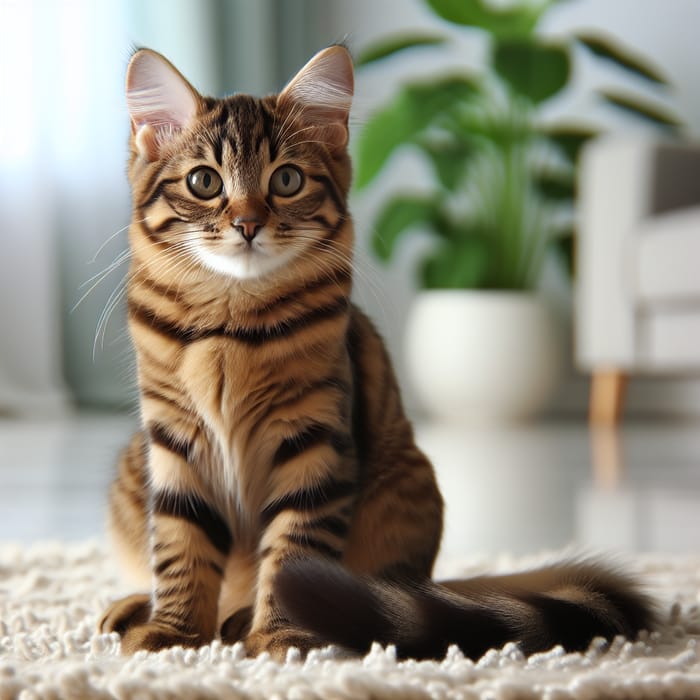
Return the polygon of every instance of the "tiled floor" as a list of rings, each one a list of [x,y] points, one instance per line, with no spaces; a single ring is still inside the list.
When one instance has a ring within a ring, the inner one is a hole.
[[[700,544],[700,424],[652,423],[626,425],[621,432],[591,436],[583,423],[548,423],[508,428],[417,426],[418,441],[435,463],[447,505],[443,553],[446,558],[495,553],[521,554],[572,545],[589,549],[633,551],[695,551]],[[0,539],[27,542],[38,539],[57,538],[73,540],[102,536],[105,496],[117,452],[137,422],[133,417],[118,415],[79,415],[59,421],[39,422],[0,421]]]

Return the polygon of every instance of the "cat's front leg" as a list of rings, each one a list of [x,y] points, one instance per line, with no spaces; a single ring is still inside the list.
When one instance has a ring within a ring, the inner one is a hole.
[[[215,635],[219,595],[226,558],[232,546],[231,532],[225,520],[207,500],[196,480],[193,465],[189,463],[191,451],[183,448],[182,442],[170,437],[156,435],[152,440],[150,451],[151,485],[151,523],[153,584],[150,618],[145,622],[138,619],[122,635],[122,652],[129,654],[142,649],[153,651],[176,645],[195,647],[210,642]]]
[[[304,630],[294,627],[284,618],[275,602],[273,591],[275,578],[284,562],[290,558],[307,557],[327,557],[338,560],[342,558],[349,526],[349,521],[356,492],[355,476],[352,466],[341,467],[327,456],[322,462],[317,475],[307,466],[306,473],[310,483],[296,490],[279,495],[262,511],[261,521],[263,532],[260,545],[260,562],[253,619],[251,629],[245,641],[246,651],[253,656],[267,650],[275,659],[283,660],[289,647],[296,647],[303,653],[322,644],[320,640]]]

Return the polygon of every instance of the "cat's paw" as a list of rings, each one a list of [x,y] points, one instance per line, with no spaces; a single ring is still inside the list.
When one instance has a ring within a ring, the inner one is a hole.
[[[121,645],[121,654],[130,655],[142,650],[154,652],[175,646],[194,647],[201,646],[209,641],[203,639],[200,635],[184,633],[168,625],[155,621],[151,621],[141,625],[133,626],[122,636]]]
[[[258,631],[250,633],[246,638],[244,642],[247,655],[253,657],[265,652],[269,653],[272,658],[281,662],[285,660],[288,650],[293,647],[301,652],[302,657],[306,656],[311,649],[323,646],[323,642],[310,633],[291,627],[284,627],[269,631]]]
[[[135,594],[114,602],[108,607],[98,624],[98,630],[103,633],[117,632],[122,637],[132,626],[144,624],[151,616],[151,597],[147,594]]]

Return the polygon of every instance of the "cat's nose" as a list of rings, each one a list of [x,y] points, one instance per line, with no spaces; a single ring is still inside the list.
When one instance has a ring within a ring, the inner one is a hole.
[[[233,222],[233,226],[248,243],[251,243],[264,224],[257,218],[250,218],[236,217]]]

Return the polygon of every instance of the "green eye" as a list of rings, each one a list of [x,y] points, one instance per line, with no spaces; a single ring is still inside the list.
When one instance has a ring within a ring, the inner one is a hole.
[[[207,200],[219,195],[223,188],[223,183],[219,174],[213,168],[203,166],[193,169],[187,176],[187,184],[190,191],[198,198]]]
[[[294,166],[288,165],[280,167],[271,175],[269,187],[273,194],[285,197],[289,197],[295,195],[301,188],[303,184],[303,177],[301,171]]]

